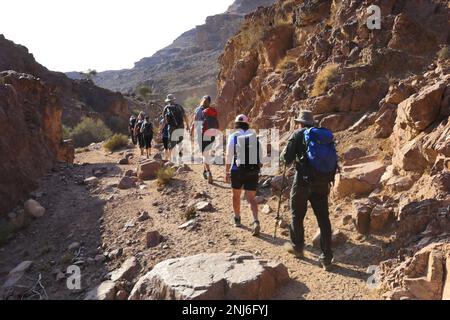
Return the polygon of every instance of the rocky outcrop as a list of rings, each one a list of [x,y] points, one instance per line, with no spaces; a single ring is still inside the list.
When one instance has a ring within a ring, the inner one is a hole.
[[[273,4],[276,0],[237,0],[225,13],[207,17],[205,22],[206,23],[184,33],[169,46],[159,51],[150,57],[144,58],[136,63],[133,69],[128,70],[100,72],[94,80],[97,85],[111,90],[120,91],[124,93],[134,93],[137,87],[144,85],[151,87],[154,91],[162,96],[170,92],[175,93],[181,103],[187,98],[193,96],[199,98],[206,94],[216,97],[216,79],[219,67],[217,60],[229,38],[237,32],[244,16],[261,6],[267,6]],[[72,73],[68,76],[77,76]]]
[[[269,299],[275,294],[277,290],[289,277],[286,267],[278,263],[269,263],[256,259],[252,255],[244,254],[234,254],[223,253],[219,254],[203,254],[186,258],[173,259],[162,262],[157,265],[137,282],[130,295],[130,300],[239,300],[246,300]]]
[[[8,40],[2,35],[0,35],[0,71],[11,70],[21,73],[29,74],[38,78],[48,87],[52,89],[52,94],[59,98],[59,104],[63,107],[62,116],[62,122],[67,125],[73,126],[80,122],[82,118],[87,116],[101,119],[111,126],[123,127],[126,131],[126,125],[129,116],[129,112],[136,104],[130,100],[128,100],[119,93],[110,91],[96,86],[90,81],[86,80],[72,80],[62,73],[50,71],[43,66],[36,62],[32,54],[24,46],[18,45]]]
[[[74,151],[70,144],[62,140],[61,117],[63,110],[62,104],[54,91],[37,78],[27,74],[23,74],[12,71],[0,72],[0,126],[2,130],[0,137],[0,175],[2,179],[0,185],[0,213],[5,213],[18,202],[24,200],[29,192],[37,187],[36,180],[51,169],[56,161],[73,162],[74,156]],[[30,204],[29,207],[38,215],[43,214],[41,209]]]

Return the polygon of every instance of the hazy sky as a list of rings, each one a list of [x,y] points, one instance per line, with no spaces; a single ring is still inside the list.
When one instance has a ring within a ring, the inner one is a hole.
[[[224,12],[234,0],[1,0],[0,33],[16,43],[24,45],[33,53],[37,61],[53,71],[82,71],[90,68],[98,71],[130,68],[141,58],[150,56],[158,50],[172,43],[175,38],[185,31],[204,23],[206,16]]]

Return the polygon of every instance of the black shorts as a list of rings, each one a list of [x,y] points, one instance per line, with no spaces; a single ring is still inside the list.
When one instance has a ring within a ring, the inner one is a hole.
[[[151,145],[153,137],[152,135],[145,135],[143,136],[144,144],[144,148],[146,149],[150,149],[151,147]]]
[[[139,134],[136,136],[138,141],[139,147],[141,149],[143,149],[145,145],[144,140],[144,138],[142,134]]]
[[[202,143],[202,153],[204,153],[206,148],[210,145],[214,143],[215,139],[215,137],[211,137],[211,141],[207,141],[203,140]]]
[[[170,146],[170,139],[167,137],[163,137],[163,145],[165,150],[171,149]]]
[[[247,191],[256,191],[258,187],[259,179],[259,171],[257,170],[251,170],[239,169],[237,170],[233,170],[231,173],[231,184],[233,189],[236,189],[241,190],[242,188]]]

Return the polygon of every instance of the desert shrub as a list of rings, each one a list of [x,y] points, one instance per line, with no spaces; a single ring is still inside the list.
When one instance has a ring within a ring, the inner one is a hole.
[[[184,102],[184,106],[188,113],[190,113],[194,111],[197,106],[200,104],[201,100],[202,99],[196,96],[190,96],[192,97],[188,97]]]
[[[197,209],[193,206],[189,206],[183,211],[181,215],[183,220],[184,218],[187,221],[189,221],[195,218],[197,213],[196,210]]]
[[[162,168],[157,171],[157,183],[159,187],[163,187],[169,184],[170,180],[171,181],[175,174],[175,169],[170,167],[166,167],[168,168]]]
[[[278,62],[276,69],[279,70],[297,69],[297,64],[293,57],[286,56]]]
[[[360,88],[365,84],[366,80],[364,79],[359,79],[361,80],[357,80],[353,81],[351,85],[353,89],[358,89]]]
[[[336,76],[338,68],[338,64],[332,64],[328,65],[321,70],[318,74],[314,83],[314,85],[311,94],[313,97],[318,96],[324,94],[327,90],[332,79]]]
[[[5,223],[6,224],[0,224],[0,245],[1,245],[5,243],[12,237],[13,233],[13,226],[12,228],[9,224]]]
[[[128,137],[122,134],[114,134],[112,137],[107,140],[104,144],[104,148],[109,151],[112,152],[118,150],[127,146],[129,141],[128,142]]]
[[[72,129],[70,127],[63,125],[62,126],[62,135],[64,140],[71,139],[72,135]]]
[[[438,58],[441,60],[449,59],[450,57],[450,48],[449,46],[445,46],[440,49],[438,53]]]
[[[262,26],[261,26],[255,25],[257,26],[250,26],[244,29],[240,34],[241,42],[244,48],[245,49],[249,49],[253,47],[262,39],[264,32],[264,30]]]
[[[103,121],[99,120],[94,120],[90,118],[85,118],[70,131],[70,135],[76,148],[80,147],[84,147],[92,143],[95,143],[103,141],[109,138],[112,134],[111,130],[105,125]]]

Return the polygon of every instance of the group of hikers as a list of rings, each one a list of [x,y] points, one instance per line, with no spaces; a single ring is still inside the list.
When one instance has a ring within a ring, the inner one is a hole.
[[[302,111],[295,121],[298,125],[281,156],[281,160],[284,164],[283,185],[287,165],[295,165],[296,172],[290,195],[291,218],[290,231],[290,244],[286,247],[287,251],[301,260],[304,256],[305,239],[303,222],[310,202],[320,229],[322,254],[319,259],[320,265],[327,271],[332,266],[333,254],[331,246],[332,230],[329,215],[328,197],[337,169],[337,157],[333,135],[328,129],[318,127],[311,111]],[[256,198],[262,164],[262,149],[255,131],[251,129],[249,116],[241,114],[236,117],[234,123],[234,132],[227,137],[226,149],[225,182],[232,185],[233,223],[236,227],[241,227],[241,201],[242,189],[249,204],[253,216],[252,231],[253,236],[259,236],[261,231]],[[203,178],[210,183],[214,181],[211,171],[209,158],[215,142],[215,130],[219,130],[218,111],[213,105],[210,96],[204,96],[193,114],[191,123],[182,105],[176,103],[174,94],[168,94],[160,123],[160,132],[164,147],[164,158],[168,160],[173,159],[174,151],[183,141],[183,134],[174,135],[175,130],[188,128],[201,150],[203,159]],[[153,127],[148,116],[142,112],[136,117],[130,117],[130,133],[135,144],[139,144],[142,155],[150,156],[150,150],[153,137]]]

